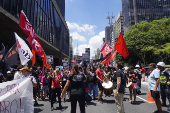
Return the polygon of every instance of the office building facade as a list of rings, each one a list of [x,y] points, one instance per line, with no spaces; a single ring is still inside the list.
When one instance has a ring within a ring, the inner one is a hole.
[[[19,21],[21,10],[23,10],[33,27],[35,32],[37,35],[44,50],[47,55],[53,55],[54,59],[55,65],[59,65],[60,59],[63,58],[68,58],[69,56],[69,39],[70,41],[69,34],[69,30],[64,18],[65,14],[65,0],[0,0],[0,36],[1,34],[0,42],[2,42],[6,45],[12,46],[15,42],[15,38],[13,34],[13,32],[17,32],[18,35],[23,38],[23,39],[28,38],[19,27]]]
[[[165,17],[169,17],[170,15],[170,0],[122,0],[122,12],[124,20],[124,33],[126,33],[131,26],[138,22],[145,21],[145,20],[149,22],[154,21],[152,20],[157,20]]]
[[[112,44],[110,44],[114,46],[121,32],[123,36],[124,35],[123,22],[123,18],[122,11],[120,11],[116,17],[115,22],[114,20],[113,26],[112,39]]]
[[[109,45],[111,45],[112,33],[113,29],[113,25],[109,25],[111,26],[106,26],[105,29],[105,41],[107,41]]]

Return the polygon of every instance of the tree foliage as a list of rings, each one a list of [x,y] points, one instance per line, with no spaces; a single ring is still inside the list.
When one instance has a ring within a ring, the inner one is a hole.
[[[124,58],[119,56],[119,59],[131,64],[135,64],[134,65],[139,62],[146,64],[146,63],[162,61],[169,63],[170,45],[170,18],[162,18],[164,19],[156,20],[155,20],[149,23],[150,22],[144,21],[140,22],[130,28],[124,37],[128,50],[130,55],[125,59]]]

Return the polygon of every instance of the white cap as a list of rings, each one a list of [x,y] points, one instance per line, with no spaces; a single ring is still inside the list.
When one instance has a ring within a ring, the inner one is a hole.
[[[11,73],[11,71],[7,71],[7,75],[9,73]]]
[[[134,66],[137,68],[140,68],[140,66],[138,65]]]
[[[165,67],[165,63],[163,62],[158,62],[157,66]]]
[[[127,67],[124,67],[125,70],[128,70],[129,67],[125,66]]]

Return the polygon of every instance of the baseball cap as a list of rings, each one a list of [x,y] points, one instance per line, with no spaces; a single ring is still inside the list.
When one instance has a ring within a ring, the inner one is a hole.
[[[26,66],[22,68],[19,70],[21,71],[23,70],[30,71],[28,67]]]

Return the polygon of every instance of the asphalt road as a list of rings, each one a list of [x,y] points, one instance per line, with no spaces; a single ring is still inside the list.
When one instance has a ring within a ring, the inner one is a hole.
[[[136,104],[130,104],[129,101],[129,91],[126,87],[126,92],[124,98],[124,105],[125,113],[152,113],[155,109],[156,111],[156,107],[155,103],[150,103],[146,102],[148,99],[148,86],[146,82],[143,82],[142,84],[141,93],[142,91],[141,95],[138,95],[136,100]],[[117,110],[114,98],[114,96],[112,95],[109,97],[105,97],[105,95],[103,96],[104,102],[103,104],[100,103],[96,100],[89,103],[88,104],[86,109],[86,113],[117,113]],[[51,110],[50,103],[47,98],[45,101],[39,101],[38,100],[39,106],[34,108],[34,112],[37,113],[70,113],[70,108],[71,110],[70,103],[71,102],[65,102],[65,104],[62,100],[62,104],[63,108],[62,110],[56,109],[52,111]],[[170,113],[170,112],[169,110],[168,112],[166,107],[162,107],[163,111],[163,113]],[[80,113],[79,107],[77,103],[77,113]],[[55,102],[54,107],[58,107],[58,104],[56,103]]]

